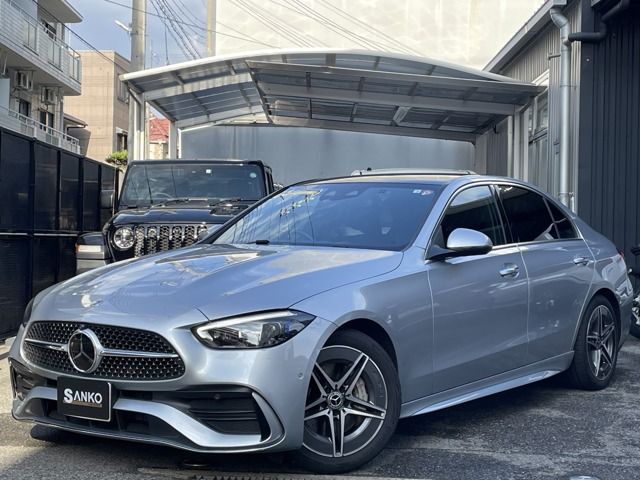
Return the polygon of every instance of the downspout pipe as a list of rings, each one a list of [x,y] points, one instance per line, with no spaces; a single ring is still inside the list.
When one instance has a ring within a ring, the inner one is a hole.
[[[569,182],[570,126],[570,106],[571,84],[571,41],[569,40],[570,30],[570,24],[568,19],[563,15],[562,10],[558,7],[553,7],[550,11],[550,15],[553,22],[559,30],[561,43],[560,52],[560,163],[560,173],[559,198],[562,203],[569,207],[571,206],[571,198]]]
[[[570,33],[568,38],[570,42],[577,41],[587,43],[599,43],[606,38],[608,31],[607,22],[629,8],[630,4],[630,0],[620,0],[617,4],[610,9],[601,17],[599,31],[595,32],[578,32]]]

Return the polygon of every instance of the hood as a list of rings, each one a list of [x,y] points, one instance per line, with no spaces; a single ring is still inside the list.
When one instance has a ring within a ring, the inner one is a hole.
[[[32,319],[67,320],[71,318],[93,323],[108,321],[133,327],[142,322],[166,322],[177,327],[197,309],[208,318],[213,319],[262,310],[286,308],[306,298],[340,286],[389,272],[398,266],[402,258],[402,252],[294,246],[263,246],[247,248],[218,245],[196,245],[196,246],[115,264],[83,274],[58,285],[46,294],[34,309]]]
[[[235,202],[222,204],[212,207],[205,202],[188,202],[190,203],[178,206],[172,205],[165,206],[161,205],[128,210],[122,210],[112,217],[110,223],[115,227],[123,225],[155,223],[159,224],[190,223],[222,224],[251,205],[251,202]]]

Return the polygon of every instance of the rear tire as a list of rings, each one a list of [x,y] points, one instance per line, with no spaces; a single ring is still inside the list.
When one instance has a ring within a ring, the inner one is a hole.
[[[314,367],[306,402],[303,447],[294,454],[296,462],[303,468],[317,473],[332,474],[343,473],[357,468],[374,458],[386,445],[396,429],[400,412],[400,386],[395,365],[385,350],[371,338],[361,332],[353,330],[344,330],[336,333],[321,350]]]
[[[608,299],[598,294],[592,299],[583,315],[574,347],[574,356],[573,361],[568,371],[570,382],[577,388],[588,390],[598,390],[606,388],[613,378],[617,361],[619,334],[615,311]]]

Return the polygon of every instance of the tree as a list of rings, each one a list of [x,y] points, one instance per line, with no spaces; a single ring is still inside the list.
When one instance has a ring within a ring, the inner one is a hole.
[[[122,170],[126,168],[128,161],[128,154],[127,150],[119,150],[113,152],[105,158],[106,162],[111,164]]]

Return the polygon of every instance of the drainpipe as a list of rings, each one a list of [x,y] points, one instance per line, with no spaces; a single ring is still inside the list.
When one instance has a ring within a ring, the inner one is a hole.
[[[570,130],[570,106],[571,72],[571,43],[569,39],[570,31],[570,25],[568,19],[562,14],[562,10],[556,6],[550,9],[550,15],[553,22],[560,31],[561,48],[560,49],[560,188],[559,197],[562,203],[570,207],[571,197],[569,190],[569,164]]]
[[[599,43],[608,35],[607,22],[629,8],[630,4],[630,0],[620,0],[616,5],[611,8],[601,17],[599,29],[597,32],[578,32],[570,33],[568,38],[570,42],[579,41],[585,43]]]

